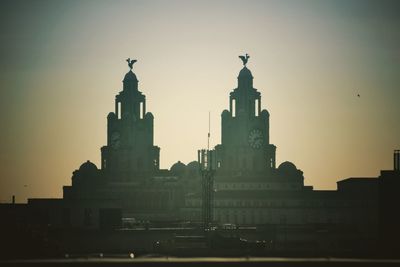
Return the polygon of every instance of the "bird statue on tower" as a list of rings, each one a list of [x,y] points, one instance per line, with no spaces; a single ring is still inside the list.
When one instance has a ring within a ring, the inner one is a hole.
[[[246,53],[245,56],[239,56],[239,58],[243,61],[243,65],[246,66],[247,63],[249,58],[251,57]]]
[[[133,65],[134,63],[138,61],[136,59],[130,60],[130,58],[129,58],[125,60],[129,63],[128,64],[129,67],[132,71]]]

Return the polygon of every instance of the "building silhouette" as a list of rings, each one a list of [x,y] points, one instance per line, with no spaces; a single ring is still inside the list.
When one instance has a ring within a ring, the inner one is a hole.
[[[236,234],[241,234],[269,241],[275,251],[298,252],[310,251],[350,253],[368,253],[378,250],[381,254],[396,255],[399,249],[398,242],[400,235],[400,220],[395,211],[399,209],[398,192],[400,184],[400,150],[394,151],[394,169],[381,171],[380,177],[352,177],[337,182],[337,190],[314,190],[312,186],[305,186],[303,172],[288,160],[276,166],[276,146],[269,142],[269,112],[262,108],[260,91],[253,87],[253,75],[246,66],[248,55],[237,78],[239,84],[229,95],[229,108],[221,113],[221,144],[215,145],[216,167],[214,182],[213,224],[222,229],[237,230]],[[154,145],[154,116],[146,110],[146,97],[139,89],[139,81],[131,70],[124,77],[122,91],[115,97],[115,110],[107,115],[107,144],[101,148],[101,168],[88,160],[73,172],[71,186],[63,186],[63,199],[29,199],[28,205],[0,204],[3,228],[9,228],[13,225],[37,226],[55,229],[108,229],[131,228],[137,225],[148,227],[152,225],[167,226],[177,222],[200,226],[202,196],[199,163],[194,161],[186,165],[179,161],[168,170],[160,169],[160,148]],[[253,227],[255,232],[240,231],[244,227]],[[134,63],[128,61],[130,69]]]
[[[248,226],[256,226],[266,229],[266,239],[275,239],[276,244],[287,250],[298,249],[299,244],[314,249],[318,246],[328,249],[343,248],[365,250],[376,246],[378,240],[387,229],[395,229],[394,223],[388,228],[390,207],[397,202],[387,199],[394,194],[383,193],[396,187],[386,185],[400,182],[398,158],[393,171],[382,171],[381,176],[377,178],[365,177],[349,178],[337,182],[337,190],[314,190],[312,186],[305,186],[303,173],[292,162],[286,161],[276,166],[276,146],[269,142],[269,112],[262,108],[260,91],[253,87],[253,75],[246,65],[239,71],[237,87],[229,95],[229,110],[224,110],[221,115],[221,144],[215,146],[217,168],[214,181],[214,202],[213,216],[215,225],[227,225],[231,227]],[[169,170],[159,170],[159,148],[153,144],[153,114],[146,112],[145,97],[138,89],[138,81],[134,72],[130,71],[125,76],[123,82],[123,91],[116,96],[115,111],[108,115],[107,145],[102,148],[102,165],[100,170],[92,163],[86,162],[74,173],[72,187],[64,187],[64,201],[75,205],[70,207],[71,216],[77,218],[72,225],[79,227],[100,227],[103,223],[100,215],[105,212],[104,218],[108,218],[113,209],[115,215],[138,222],[164,222],[179,221],[200,222],[202,197],[198,162],[193,161],[187,165],[177,161]],[[96,223],[86,224],[88,215],[96,217]],[[88,182],[86,187],[75,182],[80,181]],[[396,150],[395,159],[400,154]]]
[[[146,97],[138,88],[139,81],[131,69],[123,78],[123,89],[115,98],[115,111],[108,114],[107,119],[107,144],[101,148],[101,166],[99,170],[94,163],[88,161],[82,164],[79,168],[73,172],[72,181],[72,186],[64,186],[63,194],[64,204],[69,214],[69,224],[73,227],[99,228],[103,226],[116,227],[121,224],[121,218],[128,218],[129,221],[178,220],[180,208],[184,197],[182,185],[176,176],[169,174],[175,170],[160,170],[159,165],[160,148],[154,145],[153,114],[146,111]]]
[[[261,95],[253,85],[253,76],[250,70],[245,66],[240,71],[238,77],[238,86],[229,95],[229,110],[224,110],[221,115],[221,143],[215,147],[217,158],[217,169],[215,179],[215,202],[214,217],[218,223],[247,224],[259,224],[286,221],[291,214],[282,210],[277,211],[274,205],[284,206],[287,211],[293,198],[302,198],[305,192],[312,192],[312,187],[304,187],[304,179],[302,171],[297,169],[293,163],[285,161],[276,169],[276,146],[269,142],[269,112],[261,107]],[[199,217],[199,210],[200,196],[192,194],[191,197],[185,197],[186,203],[183,214],[184,218],[192,220]],[[292,214],[297,218],[300,216]]]
[[[125,76],[123,80],[123,90],[115,97],[115,112],[109,112],[107,119],[107,145],[101,148],[101,168],[112,182],[139,182],[155,174],[159,169],[159,156],[160,148],[153,145],[153,116],[150,112],[146,112],[146,98],[138,89],[138,81],[136,76],[131,70]]]

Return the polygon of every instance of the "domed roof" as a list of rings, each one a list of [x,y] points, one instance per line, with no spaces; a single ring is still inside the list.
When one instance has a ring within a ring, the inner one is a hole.
[[[127,73],[126,74],[123,80],[124,82],[127,81],[138,81],[136,75],[131,71],[130,71]]]
[[[229,116],[230,114],[230,112],[229,111],[225,109],[225,111],[224,109],[221,115],[222,116]]]
[[[186,165],[184,164],[180,161],[178,161],[178,162],[172,165],[170,170],[173,174],[177,174],[178,175],[184,173],[186,169]]]
[[[297,171],[297,168],[292,162],[286,161],[282,163],[281,163],[278,168],[278,170],[285,172],[293,172]]]
[[[270,115],[268,111],[264,109],[264,110],[261,111],[261,115],[264,116],[270,117],[268,116]]]
[[[151,112],[147,112],[145,115],[145,118],[149,118],[154,119],[154,117],[152,113]]]
[[[238,78],[253,78],[251,71],[246,67],[242,67],[244,68],[239,72],[239,74]]]
[[[110,112],[107,117],[109,118],[116,117],[117,117],[115,113],[114,112]]]
[[[86,173],[96,173],[98,170],[97,166],[93,163],[88,160],[80,166],[79,171]]]
[[[187,164],[187,168],[191,170],[197,170],[195,171],[199,170],[199,163],[197,161],[193,161]]]

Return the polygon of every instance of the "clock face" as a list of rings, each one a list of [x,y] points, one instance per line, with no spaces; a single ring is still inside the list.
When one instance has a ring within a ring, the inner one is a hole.
[[[257,149],[261,147],[263,143],[263,136],[261,130],[257,129],[252,129],[254,130],[250,131],[248,139],[249,143],[249,145],[253,148]]]
[[[118,132],[113,132],[111,136],[110,141],[111,146],[115,149],[119,148],[120,144],[120,133]]]

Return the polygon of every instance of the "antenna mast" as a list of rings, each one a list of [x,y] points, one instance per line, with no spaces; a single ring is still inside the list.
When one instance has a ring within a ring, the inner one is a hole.
[[[210,110],[209,112],[209,120],[208,139],[207,150],[203,149],[198,151],[198,157],[199,169],[201,173],[202,177],[202,218],[204,231],[210,230],[211,223],[213,222],[213,210],[214,188],[214,174],[216,170],[216,156],[215,150],[209,150],[210,144]]]
[[[209,126],[208,124],[209,128],[208,131],[209,129],[208,134],[208,141],[207,150],[209,150],[210,136],[210,110],[209,113],[209,121],[208,119]]]

